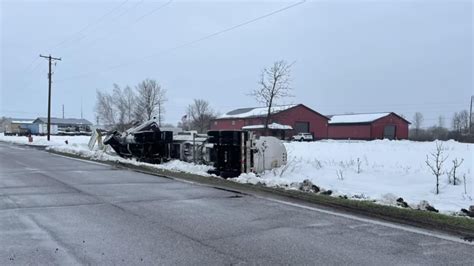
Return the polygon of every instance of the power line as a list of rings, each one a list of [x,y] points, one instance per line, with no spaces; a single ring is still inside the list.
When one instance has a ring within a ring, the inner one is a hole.
[[[167,6],[173,2],[173,0],[170,0],[165,3],[153,9],[149,12],[140,16],[131,23],[125,25],[125,26],[120,28],[121,31],[125,29],[125,28],[129,28],[147,17],[153,14],[159,10],[162,9]],[[95,44],[99,41],[104,40],[108,38],[113,35],[118,33],[117,31],[115,32],[108,31],[104,34],[103,34],[97,38],[91,40],[91,41],[87,42],[86,46],[89,47]],[[145,0],[142,0],[139,2],[133,7],[131,9],[135,8]],[[116,19],[121,16],[120,15],[115,18],[113,19]],[[79,39],[80,40],[84,39],[86,37]],[[70,52],[66,54],[68,54],[72,52],[71,50]],[[126,9],[125,13],[128,11]]]
[[[21,72],[27,72],[34,64],[35,63],[40,59],[37,57],[36,57],[27,65],[28,66],[24,68]]]
[[[114,21],[118,19],[128,13],[132,10],[136,8],[141,4],[145,1],[144,0],[140,0],[140,1],[136,3],[131,7],[127,9],[126,9],[121,13],[111,19],[111,21]],[[75,39],[76,42],[73,44],[76,44],[82,40],[87,38],[86,34],[81,36]],[[104,39],[101,37],[97,38],[93,41]],[[89,43],[88,45],[90,45]]]
[[[80,35],[91,27],[102,22],[105,18],[113,13],[127,3],[130,0],[124,0],[117,6],[113,8],[100,17],[96,20],[88,24],[75,33],[71,35],[67,38],[53,46],[52,49],[54,49],[58,48],[71,41],[78,39],[72,38],[76,35]]]
[[[121,13],[112,19],[115,20],[123,16],[132,10],[135,9],[145,1],[143,0],[139,0],[141,1],[136,2],[133,6],[125,10]]]
[[[149,59],[153,57],[177,50],[185,47],[194,45],[195,44],[214,37],[247,25],[266,18],[271,16],[285,11],[289,9],[293,8],[306,2],[306,0],[304,0],[284,7],[263,15],[246,21],[235,25],[201,37],[184,43],[180,45],[163,50],[161,52],[145,56],[130,62],[117,65],[109,67],[102,71],[90,72],[77,75],[73,76],[63,79],[56,81],[61,82],[69,80],[78,79],[86,77],[92,75],[101,73],[135,64],[141,61]]]
[[[122,2],[117,6],[113,8],[107,12],[98,19],[88,24],[84,27],[75,33],[71,35],[67,38],[61,41],[51,48],[52,49],[58,48],[62,46],[66,43],[70,41],[71,41],[75,40],[70,38],[74,37],[74,36],[82,33],[95,24],[99,23],[103,20],[108,16],[120,8],[130,0],[125,0]],[[30,70],[30,69],[39,59],[39,57],[35,57],[21,72],[24,73],[24,77],[28,74],[33,74],[34,72],[38,67],[42,63],[38,63],[34,68]],[[28,87],[31,85],[32,79],[31,79],[25,83],[27,85],[24,87]]]
[[[143,15],[136,19],[133,23],[134,24],[153,14],[154,13],[170,4],[174,1],[172,0],[170,0],[165,3],[161,5],[156,8],[153,9],[149,12]]]
[[[458,102],[422,102],[418,103],[406,103],[384,104],[383,103],[377,104],[365,104],[361,105],[345,104],[321,104],[317,106],[322,107],[344,107],[350,105],[348,106],[365,107],[387,107],[385,106],[394,107],[405,107],[403,106],[414,107],[429,106],[433,105],[433,108],[437,108],[442,106],[455,105],[463,105],[466,103]]]
[[[30,87],[34,80],[33,75],[36,74],[37,70],[39,70],[41,65],[41,62],[38,62],[29,72],[28,74],[30,75],[29,79],[25,79],[24,88],[27,89]],[[25,77],[27,76],[25,73]]]

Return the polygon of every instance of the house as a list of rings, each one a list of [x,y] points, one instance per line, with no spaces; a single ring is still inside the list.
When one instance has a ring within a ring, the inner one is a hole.
[[[329,118],[321,114],[302,104],[290,104],[292,105],[273,106],[271,109],[271,114],[268,127],[269,134],[283,139],[287,139],[298,133],[311,133],[315,139],[323,139],[327,138],[328,123]],[[211,121],[211,130],[248,130],[253,132],[257,135],[262,135],[266,134],[264,126],[266,117],[268,111],[268,107],[255,107],[251,108],[241,108],[233,110]]]
[[[30,133],[28,126],[32,124],[34,120],[35,119],[21,118],[6,118],[4,122],[3,123],[3,130],[5,133],[5,135],[26,135]]]
[[[90,133],[91,129],[92,123],[85,119],[67,118],[59,118],[51,117],[51,126],[57,126],[57,134],[78,133],[80,132],[85,133]],[[46,117],[39,117],[33,121],[33,124],[47,124],[48,120]]]
[[[356,139],[363,140],[386,139],[408,139],[408,129],[410,122],[393,112],[386,112],[384,113],[347,114],[341,115],[331,115],[330,118],[328,130],[328,138],[333,139]]]
[[[46,135],[48,132],[47,124],[45,123],[32,123],[28,125],[28,128],[29,132],[33,135]],[[52,124],[51,125],[50,130],[50,134],[54,135],[58,134],[58,125]]]

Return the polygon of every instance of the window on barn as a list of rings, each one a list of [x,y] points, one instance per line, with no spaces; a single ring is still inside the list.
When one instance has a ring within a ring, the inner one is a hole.
[[[217,125],[219,123],[216,121],[214,121],[214,125]]]
[[[295,122],[295,128],[294,128],[297,133],[308,133],[309,131],[309,122]]]
[[[384,127],[384,133],[383,138],[386,139],[395,139],[396,127],[395,125],[388,125]]]
[[[231,124],[234,125],[235,125],[235,120],[232,120]]]

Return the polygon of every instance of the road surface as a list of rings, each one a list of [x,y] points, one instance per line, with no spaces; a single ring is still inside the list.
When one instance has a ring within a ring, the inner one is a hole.
[[[360,265],[455,264],[473,265],[474,260],[474,246],[456,238],[418,231],[414,229],[357,218],[257,197],[245,195],[195,184],[133,172],[105,165],[67,158],[28,148],[0,143],[0,265],[19,264],[62,264],[140,265],[163,264],[209,265],[250,264],[356,264]]]

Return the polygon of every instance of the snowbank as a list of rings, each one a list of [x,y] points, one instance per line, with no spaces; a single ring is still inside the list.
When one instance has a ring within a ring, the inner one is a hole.
[[[24,136],[6,136],[2,133],[0,133],[0,141],[19,144],[39,146],[60,146],[65,145],[66,140],[71,144],[78,144],[80,145],[85,144],[86,146],[90,138],[89,136],[51,136],[48,142],[46,136],[32,136],[34,142],[28,143],[28,137]]]

